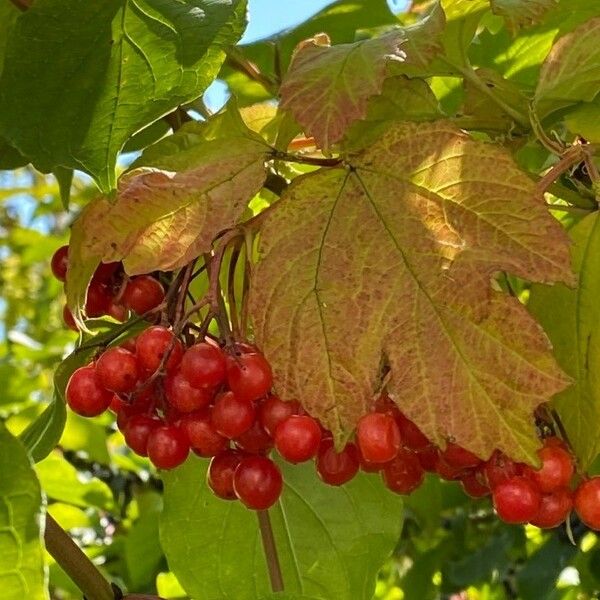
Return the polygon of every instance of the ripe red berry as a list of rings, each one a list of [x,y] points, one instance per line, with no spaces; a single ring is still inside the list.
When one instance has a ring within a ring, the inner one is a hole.
[[[316,465],[317,472],[320,478],[327,484],[338,486],[350,481],[357,474],[360,464],[359,454],[357,446],[352,443],[348,443],[340,453],[336,452],[332,438],[326,438],[322,440],[317,454]]]
[[[209,405],[213,398],[213,391],[206,389],[199,389],[191,386],[187,378],[180,371],[168,376],[165,381],[165,391],[167,399],[170,405],[178,411],[182,413],[188,413],[199,410]]]
[[[113,398],[113,393],[104,388],[98,379],[94,365],[87,365],[76,370],[71,376],[68,382],[65,393],[67,403],[73,411],[85,417],[93,417],[101,414],[109,407]]]
[[[213,426],[218,433],[230,439],[236,438],[240,436],[251,427],[255,419],[255,409],[254,405],[251,401],[237,397],[234,393],[229,391],[219,394],[216,399],[212,411],[211,418]]]
[[[576,490],[574,504],[576,512],[582,521],[590,528],[596,530],[600,530],[600,477],[593,477],[581,483]]]
[[[314,457],[318,451],[321,440],[321,430],[319,425],[316,420],[309,416],[305,415],[293,415],[289,417],[278,426],[275,433],[275,446],[282,457],[286,460],[293,463],[298,463],[306,461]]]
[[[124,401],[118,394],[114,394],[108,409],[115,414],[117,414],[126,408],[129,404]]]
[[[180,341],[176,339],[173,333],[165,327],[159,326],[153,326],[142,332],[138,337],[136,343],[136,352],[141,370],[147,374],[152,374],[158,369],[165,353],[171,349],[166,364],[167,371],[173,371],[180,363],[183,353],[183,347]]]
[[[172,425],[164,425],[153,429],[148,438],[147,449],[148,456],[153,464],[158,468],[165,469],[172,469],[183,463],[187,458],[189,451],[189,443],[185,432],[179,427]]]
[[[514,462],[501,452],[496,449],[484,466],[484,471],[489,485],[492,489],[501,483],[517,475],[522,475],[523,471],[520,464]]]
[[[78,333],[79,329],[72,313],[66,304],[63,308],[63,312],[62,314],[64,322],[68,328]]]
[[[266,395],[272,387],[273,380],[271,368],[269,364],[263,355],[259,353],[247,353],[240,356],[230,357],[227,362],[227,380],[230,390],[240,398],[245,400],[254,401]]]
[[[147,415],[141,414],[133,414],[126,422],[124,426],[123,433],[126,443],[135,453],[141,456],[147,456],[148,439],[153,430],[160,426],[161,422],[157,419]]]
[[[409,494],[422,484],[424,477],[424,471],[416,455],[412,452],[408,450],[402,449],[393,460],[385,465],[382,471],[382,477],[387,487],[391,490],[399,494]]]
[[[292,415],[300,414],[301,409],[300,404],[296,401],[284,401],[275,395],[270,395],[262,402],[259,408],[259,418],[262,425],[267,432],[274,437],[278,425]]]
[[[93,280],[103,283],[109,283],[116,272],[122,266],[120,262],[116,262],[104,263],[101,262],[97,267],[93,275]]]
[[[51,270],[55,278],[62,282],[66,281],[66,277],[68,266],[68,256],[69,246],[65,245],[56,250],[51,259]]]
[[[96,363],[96,372],[99,380],[106,389],[119,393],[128,393],[135,389],[138,378],[138,366],[136,356],[132,353],[125,349],[120,347],[113,347],[104,351]]]
[[[275,463],[266,457],[253,455],[242,459],[234,473],[234,488],[236,496],[241,500],[244,505],[251,509],[258,510],[265,510],[272,506],[278,499],[282,491],[283,483],[281,472]]]
[[[409,420],[406,416],[401,413],[396,418],[403,445],[408,448],[414,450],[421,450],[426,448],[431,445],[430,441],[422,432],[413,421]]]
[[[139,315],[144,314],[160,305],[165,296],[164,289],[158,280],[149,275],[141,275],[131,278],[126,284],[121,301],[124,306]]]
[[[88,288],[85,307],[85,311],[88,318],[93,318],[102,316],[108,313],[112,300],[112,295],[109,288],[104,284],[98,281],[92,280]]]
[[[234,489],[234,474],[236,469],[244,456],[241,452],[234,450],[225,450],[212,458],[207,473],[207,483],[209,487],[216,496],[222,499],[229,500],[236,500],[236,495]]]
[[[450,442],[447,444],[446,448],[442,453],[442,458],[449,466],[459,468],[469,468],[478,466],[482,461],[475,455],[461,446]]]
[[[181,369],[183,374],[192,386],[199,388],[216,388],[224,382],[226,377],[226,370],[227,366],[225,357],[221,349],[211,344],[202,342],[191,347],[184,353],[182,360]]]
[[[255,420],[251,428],[246,431],[235,439],[235,445],[240,449],[250,454],[267,454],[273,447],[273,438],[267,433],[258,420]]]
[[[207,458],[215,456],[227,449],[229,442],[226,438],[217,433],[211,423],[210,414],[208,410],[203,410],[185,415],[181,420],[180,425],[186,433],[191,448],[195,454]]]
[[[556,527],[565,521],[573,507],[573,493],[567,488],[560,488],[550,493],[542,495],[540,507],[535,517],[530,522],[534,525],[541,528],[552,528]]]
[[[520,476],[514,476],[496,486],[493,490],[493,500],[494,506],[499,517],[507,523],[520,524],[526,523],[535,518],[541,504],[541,494],[534,482],[527,478]]]
[[[357,446],[359,455],[360,469],[367,473],[373,473],[380,472],[384,467],[386,463],[373,463],[365,459],[362,455],[361,450],[359,446]]]
[[[545,446],[538,451],[538,455],[543,463],[541,467],[538,471],[533,470],[528,473],[543,493],[549,493],[557,489],[568,486],[574,473],[574,467],[573,460],[570,453],[560,446]]]
[[[108,307],[107,314],[119,322],[125,322],[128,316],[128,311],[123,305],[115,303],[112,299]]]
[[[386,463],[392,460],[397,455],[401,445],[400,432],[396,421],[391,415],[377,412],[373,412],[365,415],[359,420],[356,432],[357,442],[364,459],[372,463]]]
[[[489,486],[484,482],[485,476],[482,472],[475,471],[469,473],[462,477],[460,481],[464,491],[469,496],[473,498],[479,498],[488,496],[491,492]]]
[[[426,472],[435,472],[439,459],[439,450],[436,445],[431,444],[424,448],[420,449],[415,452],[420,463],[423,468]]]
[[[469,473],[469,469],[450,465],[444,460],[442,453],[439,453],[435,467],[435,471],[439,476],[441,478],[447,481],[455,481],[460,479]]]

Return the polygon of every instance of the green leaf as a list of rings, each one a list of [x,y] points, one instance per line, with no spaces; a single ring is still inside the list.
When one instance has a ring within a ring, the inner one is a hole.
[[[293,466],[285,464],[283,468],[286,486],[280,503],[270,510],[286,591],[282,598],[308,597],[314,600],[372,600],[376,572],[397,543],[402,524],[402,500],[388,491],[378,479],[360,474],[348,484],[339,488],[326,486],[317,480],[312,463]],[[190,596],[207,600],[257,600],[270,596],[270,587],[255,513],[248,510],[239,503],[226,502],[213,496],[205,483],[207,461],[192,458],[181,468],[165,474],[165,506],[161,521],[161,541],[171,569]]]
[[[26,158],[17,150],[5,140],[0,137],[0,170],[11,170],[25,166],[29,163],[29,160]]]
[[[60,196],[63,207],[65,210],[69,210],[69,205],[74,172],[73,169],[64,168],[59,166],[54,169],[53,173],[56,178],[59,185]]]
[[[43,413],[24,430],[19,436],[20,440],[27,448],[33,461],[38,462],[43,459],[55,448],[59,441],[65,426],[66,420],[66,406],[64,401],[60,399],[54,399],[45,409]]]
[[[579,274],[579,285],[574,289],[559,285],[547,287],[537,285],[532,287],[528,307],[544,328],[552,341],[555,356],[562,367],[574,380],[574,385],[555,397],[552,402],[561,419],[582,469],[586,469],[600,452],[600,431],[597,425],[600,421],[600,377],[596,366],[600,361],[600,306],[597,300],[600,294],[600,223],[597,213],[592,213],[571,229],[573,269]]]
[[[558,0],[490,0],[491,8],[494,13],[503,17],[510,31],[516,33],[520,28],[530,26],[542,20],[546,13],[558,3]]]
[[[153,271],[177,269],[211,248],[212,242],[218,233],[235,225],[241,218],[249,201],[261,188],[266,176],[265,163],[269,148],[259,136],[246,129],[228,129],[228,136],[211,139],[214,130],[209,126],[191,123],[144,153],[141,161],[152,166],[130,171],[121,178],[116,198],[100,197],[88,204],[73,224],[69,252],[70,265],[66,284],[67,302],[75,315],[84,304],[87,286],[98,263],[122,260],[127,273],[131,275]],[[217,121],[215,125],[219,132],[228,125]]]
[[[179,2],[164,0],[109,0],[99,3],[82,0],[36,0],[31,9],[20,17],[10,36],[6,51],[6,64],[0,83],[0,126],[5,137],[41,170],[47,172],[58,166],[83,170],[93,177],[105,193],[116,185],[114,168],[118,154],[129,137],[181,104],[197,98],[214,79],[225,57],[224,47],[237,42],[245,26],[245,0],[186,0]]]
[[[141,589],[148,581],[152,581],[163,559],[163,552],[159,540],[159,512],[155,510],[142,514],[130,529],[125,540],[125,560],[129,577],[129,585],[131,589]]]
[[[0,74],[2,73],[5,55],[5,50],[9,32],[10,32],[20,13],[18,9],[10,2],[2,2],[0,5]]]
[[[559,39],[546,58],[541,70],[534,98],[535,105],[540,116],[544,116],[567,105],[584,101],[592,101],[600,91],[600,45],[598,41],[600,37],[600,16],[586,22],[570,33]]]
[[[290,110],[307,133],[314,137],[320,147],[327,148],[341,140],[348,126],[366,115],[368,98],[381,93],[389,62],[401,63],[402,69],[424,68],[441,49],[438,39],[444,26],[444,14],[438,9],[418,24],[406,29],[396,29],[379,37],[331,47],[329,38],[322,34],[301,44],[296,51],[292,63],[280,89],[282,107]]]
[[[551,355],[548,340],[520,302],[490,289],[490,278],[503,269],[528,280],[572,282],[567,235],[534,195],[534,184],[505,151],[496,145],[477,142],[443,120],[430,123],[402,123],[390,128],[382,138],[339,168],[324,169],[296,179],[262,224],[258,260],[251,282],[250,307],[257,342],[273,366],[277,391],[283,398],[296,398],[341,441],[351,434],[359,418],[366,413],[381,382],[382,361],[390,367],[388,388],[397,404],[432,440],[443,447],[449,437],[485,459],[498,447],[516,459],[534,460],[537,442],[532,411],[569,383]]]
[[[32,468],[25,449],[20,442],[7,431],[4,426],[0,425],[0,583],[3,598],[7,600],[44,600],[48,597],[45,588],[45,579],[40,528],[43,521],[42,510],[42,499],[40,485]]]
[[[593,102],[580,104],[566,115],[564,121],[571,132],[580,136],[591,143],[600,143],[600,99],[597,99]]]

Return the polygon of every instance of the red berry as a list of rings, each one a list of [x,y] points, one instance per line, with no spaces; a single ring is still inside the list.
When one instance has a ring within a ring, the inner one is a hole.
[[[229,357],[227,365],[227,380],[230,390],[240,398],[245,400],[254,401],[266,395],[272,387],[273,380],[271,368],[269,364],[263,355],[259,353],[250,353],[235,357]]]
[[[541,528],[552,528],[556,527],[565,521],[573,507],[573,493],[567,488],[560,488],[550,493],[542,496],[540,507],[535,517],[531,520],[531,524]]]
[[[158,369],[165,353],[170,350],[169,358],[167,359],[166,366],[167,371],[173,371],[180,363],[183,353],[183,347],[180,341],[176,339],[173,333],[165,327],[159,326],[153,326],[142,332],[138,337],[136,343],[136,352],[138,359],[138,363],[143,371],[147,374],[152,374]]]
[[[402,449],[392,461],[385,465],[382,471],[382,477],[387,487],[391,490],[399,494],[409,494],[422,484],[424,477],[424,471],[416,455],[412,452]]]
[[[167,377],[165,381],[165,391],[167,399],[170,405],[178,411],[182,413],[189,413],[207,407],[211,402],[213,398],[213,391],[206,389],[200,389],[192,387],[189,382],[179,370],[174,374]]]
[[[88,288],[85,307],[85,311],[88,318],[93,318],[102,316],[108,313],[112,300],[112,295],[109,288],[105,284],[92,280]]]
[[[172,425],[164,425],[156,428],[151,432],[148,438],[147,449],[148,456],[153,464],[158,468],[165,469],[172,469],[183,463],[187,458],[189,451],[189,445],[187,437],[184,431],[179,427]]]
[[[133,414],[126,422],[124,426],[123,433],[127,445],[137,454],[141,456],[148,456],[147,450],[149,435],[162,424],[158,419],[142,414]]]
[[[435,467],[435,472],[443,479],[447,481],[454,481],[460,479],[468,473],[469,469],[453,466],[448,464],[444,459],[442,453],[439,453],[437,461]]]
[[[359,420],[356,433],[357,442],[363,457],[368,461],[372,463],[386,463],[392,460],[397,455],[401,445],[400,432],[396,421],[391,415],[377,412],[373,412],[365,415]]]
[[[108,283],[116,272],[121,266],[121,262],[111,262],[109,263],[100,263],[97,267],[95,271],[93,276],[93,280],[103,283]]]
[[[594,477],[581,483],[576,490],[574,504],[576,512],[582,521],[590,528],[596,530],[600,530],[600,477]]]
[[[430,445],[415,452],[421,465],[425,471],[430,472],[435,472],[439,459],[439,449],[435,445],[431,444]]]
[[[232,392],[225,392],[217,396],[212,411],[211,418],[213,426],[217,432],[226,437],[232,439],[240,436],[251,427],[255,419],[255,408],[252,402],[246,399],[240,398]]]
[[[269,395],[261,404],[259,408],[259,418],[262,425],[267,432],[274,437],[278,425],[289,417],[300,413],[301,409],[300,404],[296,401],[284,401],[273,395]]]
[[[181,370],[183,374],[192,386],[199,388],[217,388],[225,381],[226,375],[226,359],[221,349],[211,344],[205,343],[199,343],[189,348],[183,355],[181,366]]]
[[[261,456],[250,456],[242,459],[234,473],[234,488],[236,496],[241,500],[244,505],[251,509],[258,510],[265,510],[272,506],[278,499],[281,493],[283,485],[282,476],[278,467],[268,458]]]
[[[243,453],[235,450],[225,450],[212,458],[207,473],[207,483],[209,487],[216,496],[222,499],[229,500],[235,500],[236,496],[233,483],[235,471],[243,457]]]
[[[568,446],[565,441],[557,436],[551,436],[544,439],[544,446],[549,447],[560,447],[568,451]]]
[[[484,466],[484,471],[489,485],[491,489],[515,476],[523,474],[523,470],[520,464],[513,461],[504,454],[496,449]]]
[[[107,314],[119,322],[123,322],[127,319],[128,315],[128,311],[123,305],[115,303],[114,301],[111,301],[108,307]]]
[[[449,466],[459,468],[469,468],[478,466],[482,461],[475,455],[459,445],[449,442],[441,455],[443,459]]]
[[[373,473],[380,472],[384,467],[386,463],[373,463],[365,459],[361,452],[360,446],[357,446],[359,454],[360,469],[364,472],[369,473]]]
[[[341,485],[351,480],[357,474],[360,464],[359,454],[357,446],[352,443],[348,443],[340,453],[336,452],[332,438],[326,438],[321,441],[317,455],[316,464],[317,473],[324,482],[330,485]]]
[[[536,483],[542,493],[549,493],[559,488],[568,487],[574,472],[574,465],[570,452],[559,446],[545,446],[537,452],[542,462],[541,468],[537,471],[533,470],[529,473],[531,477]]]
[[[121,300],[124,306],[139,315],[142,315],[160,305],[165,296],[164,289],[158,280],[149,275],[142,275],[131,278],[127,283]]]
[[[403,445],[408,448],[414,450],[421,450],[426,448],[431,445],[429,440],[422,432],[413,421],[409,420],[406,416],[401,413],[396,418]]]
[[[120,347],[130,351],[130,352],[135,353],[136,351],[136,339],[134,338],[129,338],[120,342]]]
[[[65,245],[56,250],[51,259],[51,270],[55,278],[62,282],[66,281],[66,277],[68,266],[68,258],[69,246]]]
[[[211,423],[210,415],[207,409],[200,411],[188,414],[183,417],[180,424],[187,436],[192,450],[198,455],[206,458],[215,456],[227,449],[229,443],[227,439],[217,433]]]
[[[68,328],[78,333],[79,329],[72,313],[66,304],[63,308],[63,312],[62,314],[64,322]]]
[[[489,487],[484,481],[485,475],[479,471],[475,471],[467,474],[461,478],[461,484],[466,494],[473,498],[481,498],[490,495],[491,491]]]
[[[273,438],[267,433],[258,420],[255,420],[251,428],[246,431],[234,440],[237,447],[250,454],[267,454],[273,447]]]
[[[108,409],[113,413],[117,414],[130,405],[124,401],[121,397],[116,394],[114,394]]]
[[[86,417],[93,417],[101,414],[109,407],[113,398],[113,393],[107,390],[103,387],[98,379],[94,365],[87,365],[76,370],[71,376],[68,382],[65,393],[67,403],[74,412]]]
[[[493,490],[493,500],[494,506],[499,517],[507,523],[518,524],[526,523],[535,518],[541,504],[541,494],[534,482],[527,478],[520,476],[514,476],[496,486]]]
[[[114,347],[108,349],[101,355],[96,364],[96,372],[99,380],[105,388],[114,392],[127,393],[133,391],[136,386],[138,378],[138,366],[136,356],[132,353],[125,349],[120,347]]]
[[[293,415],[289,417],[278,426],[275,433],[275,446],[282,457],[286,460],[293,463],[298,463],[306,461],[314,457],[318,451],[321,440],[321,430],[319,425],[316,420],[309,416],[305,415]]]

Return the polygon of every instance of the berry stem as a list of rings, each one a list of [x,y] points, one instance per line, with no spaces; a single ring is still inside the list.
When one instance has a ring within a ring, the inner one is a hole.
[[[543,200],[545,193],[558,178],[569,169],[582,161],[584,157],[584,153],[581,145],[575,145],[566,150],[562,157],[538,182],[536,186],[536,196]]]
[[[88,600],[115,600],[115,594],[110,584],[91,561],[52,517],[46,513],[45,542],[46,548],[60,566],[83,593]]]
[[[268,510],[259,510],[257,514],[263,547],[265,555],[273,594],[284,590],[283,578],[276,545],[271,522],[270,515]]]

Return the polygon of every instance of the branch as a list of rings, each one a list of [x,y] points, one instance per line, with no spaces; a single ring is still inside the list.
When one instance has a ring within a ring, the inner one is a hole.
[[[273,594],[284,590],[284,584],[276,545],[272,527],[268,510],[259,510],[257,514],[263,547],[265,555]]]
[[[226,50],[227,57],[226,64],[235,70],[241,72],[249,78],[262,86],[271,96],[278,96],[278,88],[277,83],[261,72],[257,66],[246,58],[238,48],[231,47]]]
[[[581,145],[576,145],[571,147],[564,153],[562,157],[537,183],[535,192],[536,196],[543,200],[544,195],[554,182],[557,179],[570,168],[582,161],[584,157],[582,147]]]
[[[289,162],[294,162],[306,164],[323,167],[335,167],[341,165],[344,161],[340,158],[327,158],[313,157],[291,154],[277,150],[272,153],[272,158],[282,160]]]
[[[92,562],[70,537],[53,518],[50,514],[46,514],[45,541],[46,548],[60,566],[83,593],[87,600],[115,600],[116,595],[111,585]]]

